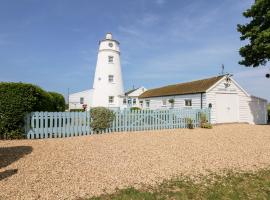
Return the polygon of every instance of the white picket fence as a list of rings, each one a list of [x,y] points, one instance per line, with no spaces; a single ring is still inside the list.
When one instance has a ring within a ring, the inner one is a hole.
[[[208,121],[210,121],[210,109],[171,109],[169,110],[137,110],[139,111],[122,110],[114,111],[115,118],[110,127],[101,133],[105,133],[127,131],[157,130],[162,129],[187,128],[188,120],[191,119],[194,127],[199,127],[201,114],[204,113],[207,117]],[[25,124],[25,133],[28,139],[41,138],[58,138],[78,136],[94,134],[94,132],[91,128],[90,123],[91,119],[90,116],[90,112],[33,112],[26,115]]]

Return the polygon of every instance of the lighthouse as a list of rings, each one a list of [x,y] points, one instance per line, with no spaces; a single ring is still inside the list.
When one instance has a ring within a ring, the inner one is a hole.
[[[91,107],[95,107],[99,106],[115,108],[120,107],[121,103],[121,98],[124,94],[121,65],[120,58],[120,53],[119,42],[113,39],[112,33],[107,33],[105,38],[99,42],[99,47],[96,66],[94,79],[93,86],[92,103]]]

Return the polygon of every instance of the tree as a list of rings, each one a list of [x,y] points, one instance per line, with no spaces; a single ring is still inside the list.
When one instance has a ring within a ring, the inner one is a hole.
[[[237,24],[237,30],[241,33],[240,40],[249,40],[248,44],[240,48],[239,54],[244,58],[238,63],[248,67],[257,67],[261,65],[266,65],[270,58],[270,0],[255,0],[255,2],[250,8],[243,12],[243,16],[249,19],[251,19],[250,22],[243,25]]]
[[[66,108],[64,96],[63,95],[56,92],[48,92],[51,96],[51,102],[52,106],[51,111],[57,112],[61,112],[65,111],[65,106]]]

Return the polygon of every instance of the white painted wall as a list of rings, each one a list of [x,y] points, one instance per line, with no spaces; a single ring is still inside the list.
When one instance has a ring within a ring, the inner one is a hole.
[[[100,41],[98,56],[97,61],[95,74],[93,86],[94,91],[93,92],[93,102],[92,107],[100,106],[109,107],[119,107],[121,104],[121,100],[120,95],[124,96],[124,92],[122,76],[120,59],[120,55],[119,42],[112,39],[112,36],[109,32],[106,36],[106,39]],[[109,74],[114,76],[114,82],[109,82],[108,78]],[[109,103],[109,96],[114,96],[114,103]],[[109,56],[113,56],[113,61],[111,64],[108,59]],[[112,44],[112,46],[109,45]]]
[[[230,86],[226,88],[224,83],[226,83],[225,76],[224,78],[220,80],[217,84],[208,90],[206,94],[206,101],[207,107],[210,103],[212,104],[211,115],[211,122],[214,123],[223,123],[220,121],[218,121],[217,116],[217,106],[221,106],[225,102],[219,101],[218,103],[217,99],[217,95],[222,94],[228,94],[228,96],[231,94],[236,94],[238,97],[237,107],[234,109],[237,109],[237,118],[232,118],[232,122],[244,122],[252,124],[258,124],[260,121],[259,125],[260,124],[266,123],[266,113],[267,107],[266,109],[267,101],[265,100],[255,100],[242,88],[241,87],[232,77]],[[261,112],[257,112],[254,110],[258,110],[259,107],[260,111]],[[262,120],[265,119],[265,121]]]
[[[175,100],[173,107],[174,108],[187,108],[200,109],[201,107],[201,94],[199,93],[197,94],[178,95],[173,96],[155,97],[147,98],[143,98],[144,103],[143,108],[146,109],[167,109],[172,108],[172,107],[171,103],[168,102],[170,98]],[[202,104],[204,108],[206,105],[206,96],[204,92],[202,95]],[[191,108],[190,106],[186,107],[185,104],[185,100],[187,100],[190,99],[192,100],[192,104]],[[150,101],[150,107],[147,107],[146,104],[147,101]],[[166,105],[163,104],[163,101],[166,101]]]
[[[74,93],[69,95],[69,109],[82,109],[82,105],[84,104],[88,105],[87,106],[87,110],[89,110],[92,104],[92,101],[93,89],[89,90],[87,90],[80,92]],[[83,97],[84,99],[84,103],[82,104],[80,102],[80,98]]]

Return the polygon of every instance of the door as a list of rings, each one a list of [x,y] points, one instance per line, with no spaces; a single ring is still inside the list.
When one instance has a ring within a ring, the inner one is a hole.
[[[216,96],[216,105],[217,123],[227,123],[238,122],[239,120],[238,114],[239,106],[238,94],[221,93],[217,93]]]

